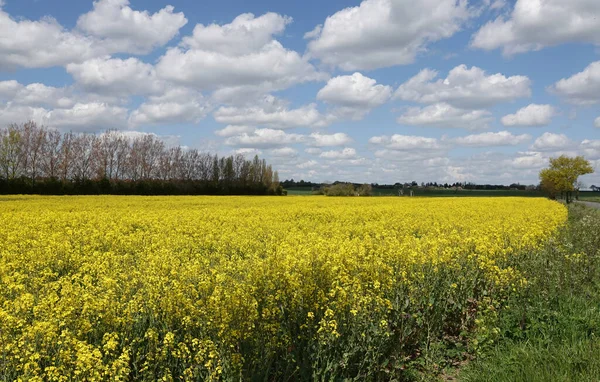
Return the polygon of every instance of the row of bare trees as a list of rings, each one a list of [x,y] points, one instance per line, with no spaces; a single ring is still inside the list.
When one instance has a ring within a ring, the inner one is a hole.
[[[222,157],[201,152],[195,149],[185,149],[179,146],[169,147],[155,135],[150,134],[128,135],[111,129],[99,135],[89,134],[64,133],[28,122],[20,125],[14,124],[0,130],[0,180],[5,184],[21,182],[32,188],[41,187],[40,183],[54,182],[79,184],[101,181],[105,184],[126,183],[161,183],[193,183],[211,189],[211,193],[245,193],[243,189],[251,189],[253,193],[276,193],[280,186],[277,172],[256,156],[253,160],[247,160],[241,155]],[[198,186],[195,193],[201,193]]]

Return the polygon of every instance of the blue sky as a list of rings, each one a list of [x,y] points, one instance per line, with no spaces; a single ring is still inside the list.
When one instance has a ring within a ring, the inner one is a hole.
[[[318,181],[337,180],[388,183],[411,181],[505,183],[537,183],[537,174],[553,155],[584,155],[600,170],[600,4],[597,0],[478,0],[392,0],[283,2],[270,0],[202,2],[175,0],[100,0],[96,1],[0,0],[0,124],[32,120],[65,131],[100,133],[107,128],[156,134],[169,143],[225,154],[262,155],[280,171],[280,177]],[[600,184],[599,172],[583,178],[585,185]]]

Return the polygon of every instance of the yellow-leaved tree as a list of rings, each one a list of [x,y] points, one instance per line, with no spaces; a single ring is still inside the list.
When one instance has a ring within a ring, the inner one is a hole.
[[[579,176],[595,172],[589,161],[580,156],[572,157],[561,155],[559,158],[550,158],[550,167],[541,170],[539,176],[542,189],[547,192],[550,197],[554,199],[560,194],[565,196],[568,203],[572,200],[572,192],[576,190],[576,186]]]

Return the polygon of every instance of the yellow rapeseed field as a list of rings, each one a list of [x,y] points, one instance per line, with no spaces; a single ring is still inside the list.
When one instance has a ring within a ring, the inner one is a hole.
[[[566,220],[568,211],[560,204],[543,199],[509,198],[344,198],[311,197],[29,197],[0,196],[0,380],[62,381],[85,380],[284,380],[374,378],[402,369],[435,341],[447,344],[473,346],[495,335],[491,319],[509,293],[517,293],[528,282],[512,266],[521,254],[539,250]]]

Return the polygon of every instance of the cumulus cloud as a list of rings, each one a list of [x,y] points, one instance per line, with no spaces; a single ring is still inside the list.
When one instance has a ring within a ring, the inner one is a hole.
[[[55,19],[47,17],[38,21],[24,20],[15,20],[0,7],[0,69],[7,68],[11,69],[17,67],[34,68],[55,66],[87,59],[94,56],[98,50],[93,39],[83,35],[66,31]]]
[[[307,58],[300,56],[297,52],[284,48],[282,44],[274,39],[274,35],[282,32],[291,19],[271,13],[256,18],[251,14],[240,15],[229,24],[221,25],[196,25],[193,35],[185,38],[181,47],[170,48],[165,55],[160,58],[156,68],[159,77],[201,89],[214,89],[231,88],[229,96],[234,97],[238,91],[249,92],[256,89],[265,94],[270,91],[284,89],[295,84],[310,81],[318,81],[327,79],[329,75],[317,71]]]
[[[575,143],[564,134],[557,134],[546,132],[536,139],[531,147],[531,149],[539,151],[551,151],[564,150],[572,148]]]
[[[335,146],[344,146],[353,141],[347,134],[343,133],[325,134],[317,133],[313,133],[309,135],[307,143],[312,146],[320,147]]]
[[[586,139],[581,142],[580,147],[585,158],[591,160],[600,160],[600,140],[592,140]]]
[[[327,125],[332,122],[335,118],[329,115],[324,115],[317,110],[316,104],[309,104],[296,109],[290,109],[288,103],[271,96],[267,96],[260,101],[257,106],[245,107],[223,106],[214,112],[214,117],[217,122],[226,124],[237,125],[260,125],[272,128],[286,129],[298,127],[322,127]]]
[[[298,155],[298,151],[297,150],[290,147],[285,147],[281,148],[278,148],[270,150],[269,153],[272,157],[285,158],[293,158],[297,156]]]
[[[93,10],[79,17],[77,24],[78,29],[101,40],[100,44],[105,45],[110,52],[127,52],[137,54],[148,54],[155,48],[164,45],[174,38],[187,21],[183,13],[174,13],[174,7],[169,5],[154,14],[144,11],[137,11],[129,7],[129,0],[99,0],[94,2]]]
[[[514,168],[519,169],[539,169],[548,164],[548,159],[543,156],[541,152],[523,152],[518,154],[516,157],[511,160],[511,164]]]
[[[532,138],[529,134],[515,135],[507,131],[503,131],[499,132],[488,132],[479,134],[467,135],[469,136],[455,138],[450,140],[453,143],[460,146],[471,147],[481,147],[504,146],[518,145],[530,141]]]
[[[131,114],[129,121],[132,126],[171,123],[179,123],[186,122],[197,123],[207,115],[211,111],[211,106],[200,93],[194,90],[182,88],[173,88],[158,96],[151,96],[135,110]]]
[[[390,136],[375,136],[369,139],[369,143],[374,145],[381,146],[389,150],[412,151],[434,151],[441,150],[445,148],[444,144],[440,142],[437,138],[433,138],[418,136],[411,136],[396,134]]]
[[[539,50],[545,47],[570,42],[582,42],[600,45],[600,24],[596,18],[600,13],[600,2],[593,0],[577,0],[573,1],[555,0],[517,0],[511,14],[507,17],[503,15],[485,24],[473,37],[471,43],[472,47],[488,50],[502,48],[505,55],[510,55],[535,50]]]
[[[103,103],[77,103],[72,108],[66,109],[55,109],[47,113],[45,117],[47,126],[63,129],[69,129],[75,131],[84,131],[93,132],[102,130],[115,128],[117,129],[126,127],[128,110],[126,108],[110,105]]]
[[[600,60],[590,64],[582,71],[568,78],[563,78],[549,88],[550,91],[564,98],[567,102],[584,105],[596,104],[600,102]]]
[[[4,105],[0,104],[0,127],[3,127],[12,123],[21,123],[29,121],[33,121],[40,125],[46,124],[48,111],[47,109],[40,107],[21,106],[17,105],[9,104]]]
[[[468,7],[466,1],[446,0],[365,0],[358,6],[346,8],[328,17],[322,26],[318,26],[312,31],[307,33],[304,37],[312,40],[308,43],[308,50],[311,56],[318,58],[325,64],[338,67],[346,71],[365,70],[413,63],[418,53],[424,51],[429,43],[450,37],[460,30],[463,23],[472,16],[473,12]]]
[[[310,160],[308,161],[307,161],[297,164],[296,167],[303,169],[316,167],[318,164],[318,162],[314,160]]]
[[[23,85],[16,81],[1,81],[0,86],[0,126],[12,123],[20,123],[31,121],[54,128],[69,129],[76,131],[98,131],[104,129],[126,127],[128,109],[103,102],[91,100],[90,96],[86,94],[81,95],[75,94],[71,88],[57,88],[38,83]]]
[[[247,13],[239,15],[229,24],[222,25],[214,24],[207,25],[197,24],[194,29],[192,35],[184,37],[182,41],[182,45],[192,49],[219,52],[228,55],[240,55],[253,53],[272,41],[274,36],[282,33],[288,24],[293,20],[289,17],[280,15],[275,13],[269,12],[256,18],[252,13]]]
[[[457,108],[445,103],[439,103],[422,108],[418,107],[411,107],[396,120],[401,124],[419,126],[429,126],[447,128],[463,128],[469,130],[485,129],[489,127],[488,124],[491,120],[491,113],[485,110],[466,110]]]
[[[470,109],[488,107],[500,103],[531,96],[530,86],[531,82],[527,76],[513,76],[507,77],[499,73],[489,75],[482,69],[474,66],[469,69],[466,65],[459,65],[451,70],[446,78],[434,80],[438,77],[438,72],[428,69],[424,69],[399,87],[395,93],[395,98],[407,101],[423,103],[433,103],[444,102],[455,107]]]
[[[257,129],[252,133],[245,133],[227,138],[225,141],[225,145],[255,148],[268,148],[280,146],[285,146],[290,144],[302,142],[304,138],[304,136],[297,134],[289,134],[281,130],[271,129],[266,128],[264,129]]]
[[[257,155],[262,155],[262,151],[254,148],[242,148],[234,150],[234,153],[237,154],[241,155],[247,158],[253,157]]]
[[[338,107],[334,113],[354,119],[361,119],[372,109],[382,105],[390,99],[392,91],[392,87],[379,84],[374,80],[357,72],[351,75],[335,77],[329,80],[326,85],[317,93],[317,99]]]
[[[229,125],[222,129],[220,129],[215,131],[215,134],[222,137],[229,137],[246,133],[252,133],[255,129],[255,128],[251,126],[239,125]]]
[[[0,81],[0,101],[15,105],[39,107],[52,107],[67,108],[72,107],[75,103],[74,98],[70,89],[64,88],[58,88],[49,86],[39,83],[33,83],[28,85],[24,85],[14,80],[8,81]]]
[[[504,126],[544,126],[550,124],[553,116],[556,114],[555,108],[550,105],[546,104],[543,105],[539,104],[532,104],[520,109],[514,114],[509,114],[503,117],[501,121]]]
[[[319,155],[322,151],[322,149],[314,147],[310,147],[305,149],[305,152],[312,155]]]
[[[144,11],[135,11],[130,8],[128,0],[99,0],[94,3],[94,10],[80,17],[74,30],[67,30],[53,18],[45,17],[39,20],[15,19],[0,7],[0,68],[15,68],[19,67],[34,68],[61,66],[115,53],[145,54],[151,52],[153,48],[164,45],[174,37],[186,21],[182,13],[173,13],[173,8],[169,6],[152,15]]]
[[[329,159],[333,160],[346,159],[353,159],[357,157],[357,153],[355,149],[347,147],[341,150],[334,150],[322,152],[320,155],[321,158]]]
[[[66,66],[67,72],[72,75],[79,86],[90,92],[113,96],[145,95],[158,93],[164,90],[164,83],[158,79],[153,66],[143,62],[136,58],[121,59],[104,57],[89,60],[79,63],[71,63]]]

